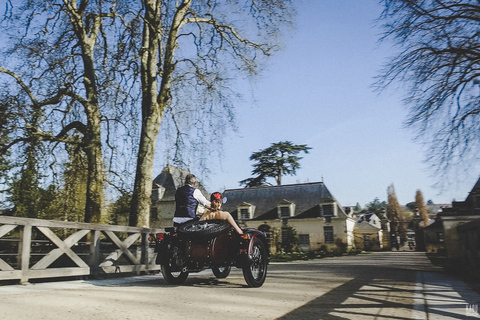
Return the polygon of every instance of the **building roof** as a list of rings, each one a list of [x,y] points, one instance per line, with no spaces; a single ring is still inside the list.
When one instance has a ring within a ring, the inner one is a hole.
[[[371,224],[366,221],[358,222],[358,220],[354,227],[354,230],[363,231],[377,231],[381,229],[381,227],[379,226],[375,226]]]
[[[170,165],[167,165],[158,176],[154,179],[153,184],[152,201],[173,201],[175,194],[176,190],[184,185],[186,176],[191,173],[189,170],[174,166]],[[196,186],[208,199],[209,194],[208,193],[203,186],[199,180]]]
[[[480,209],[480,177],[470,192],[465,201],[465,202],[469,204],[470,207],[477,210]]]
[[[443,230],[443,224],[442,220],[438,219],[435,220],[435,221],[426,227],[423,228],[426,230],[434,230],[439,229]]]
[[[443,208],[441,213],[438,214],[441,216],[461,216],[480,215],[480,178],[474,186],[467,197],[465,201],[453,201],[451,208]]]
[[[299,218],[318,217],[320,213],[320,204],[325,203],[332,203],[336,201],[323,182],[276,186],[234,189],[226,189],[223,196],[227,198],[227,202],[223,205],[223,209],[230,212],[234,217],[237,216],[237,207],[243,203],[252,204],[255,208],[255,213],[253,219],[258,220],[278,219],[277,209],[278,203],[287,203],[291,202],[295,204],[295,218]],[[343,212],[343,208],[339,205],[339,211]]]
[[[357,222],[359,222],[359,223],[364,221],[369,222],[373,219],[376,220],[380,220],[380,218],[374,213],[364,213],[366,214],[361,214],[359,217],[358,215]]]

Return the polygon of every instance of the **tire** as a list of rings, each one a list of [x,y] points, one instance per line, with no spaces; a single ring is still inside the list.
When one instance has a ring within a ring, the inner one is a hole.
[[[254,241],[252,245],[252,250],[250,254],[253,263],[249,266],[243,266],[243,272],[244,278],[249,287],[261,287],[265,281],[267,272],[268,260],[267,251],[264,242],[258,238],[254,238]]]
[[[228,274],[229,276],[231,270],[231,266],[226,266],[228,267],[213,267],[212,270],[213,274],[218,278],[221,279],[228,277]]]
[[[194,237],[214,237],[228,231],[231,227],[230,223],[226,220],[220,220],[217,219],[213,220],[203,220],[201,221],[197,220],[193,220],[183,224],[178,227],[178,232],[187,235]]]
[[[184,283],[187,278],[189,274],[188,272],[184,271],[174,271],[172,267],[169,263],[163,263],[161,266],[161,270],[164,278],[167,283],[173,285],[179,285]]]

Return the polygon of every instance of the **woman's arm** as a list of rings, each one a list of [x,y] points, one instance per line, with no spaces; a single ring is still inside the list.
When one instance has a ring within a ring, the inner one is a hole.
[[[218,214],[219,218],[222,219],[226,219],[234,228],[239,234],[243,234],[243,232],[242,230],[237,224],[229,212],[221,211],[219,211]]]

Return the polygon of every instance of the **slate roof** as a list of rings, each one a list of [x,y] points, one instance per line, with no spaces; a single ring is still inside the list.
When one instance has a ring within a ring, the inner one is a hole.
[[[277,219],[277,207],[279,203],[289,201],[295,204],[295,218],[319,217],[321,212],[320,208],[320,204],[325,203],[331,203],[336,201],[323,182],[264,187],[235,189],[226,189],[223,196],[227,198],[227,202],[222,207],[225,211],[229,211],[234,217],[238,217],[237,209],[238,205],[245,203],[255,205],[255,210],[253,220],[264,220]],[[343,210],[339,204],[340,210]]]
[[[361,222],[357,222],[355,225],[354,229],[360,231],[368,231],[372,230],[373,231],[377,231],[381,229],[381,227],[374,226],[369,223],[365,221]]]
[[[175,191],[180,187],[184,185],[186,176],[191,173],[189,170],[174,166],[170,165],[167,165],[158,176],[154,179],[153,184],[152,201],[174,201]],[[208,200],[209,194],[202,185],[200,181],[198,181],[196,186],[204,195]]]

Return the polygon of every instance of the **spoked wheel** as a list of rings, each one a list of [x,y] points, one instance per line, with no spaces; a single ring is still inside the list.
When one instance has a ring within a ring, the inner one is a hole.
[[[161,265],[161,270],[164,278],[168,284],[176,285],[183,284],[187,278],[189,273],[187,271],[183,271],[171,266],[170,263],[165,263]]]
[[[193,220],[179,226],[178,232],[191,236],[205,237],[207,236],[214,237],[225,232],[231,228],[230,223],[226,220],[222,220],[217,219],[213,220],[201,220],[203,221]]]
[[[226,266],[228,267],[213,267],[212,270],[214,275],[218,278],[222,279],[228,277],[228,274],[229,276],[231,270],[231,266]]]
[[[243,272],[244,278],[247,283],[249,287],[258,287],[262,286],[266,278],[268,261],[267,252],[265,245],[263,241],[255,237],[253,244],[251,253],[252,263],[250,266],[243,266]]]

